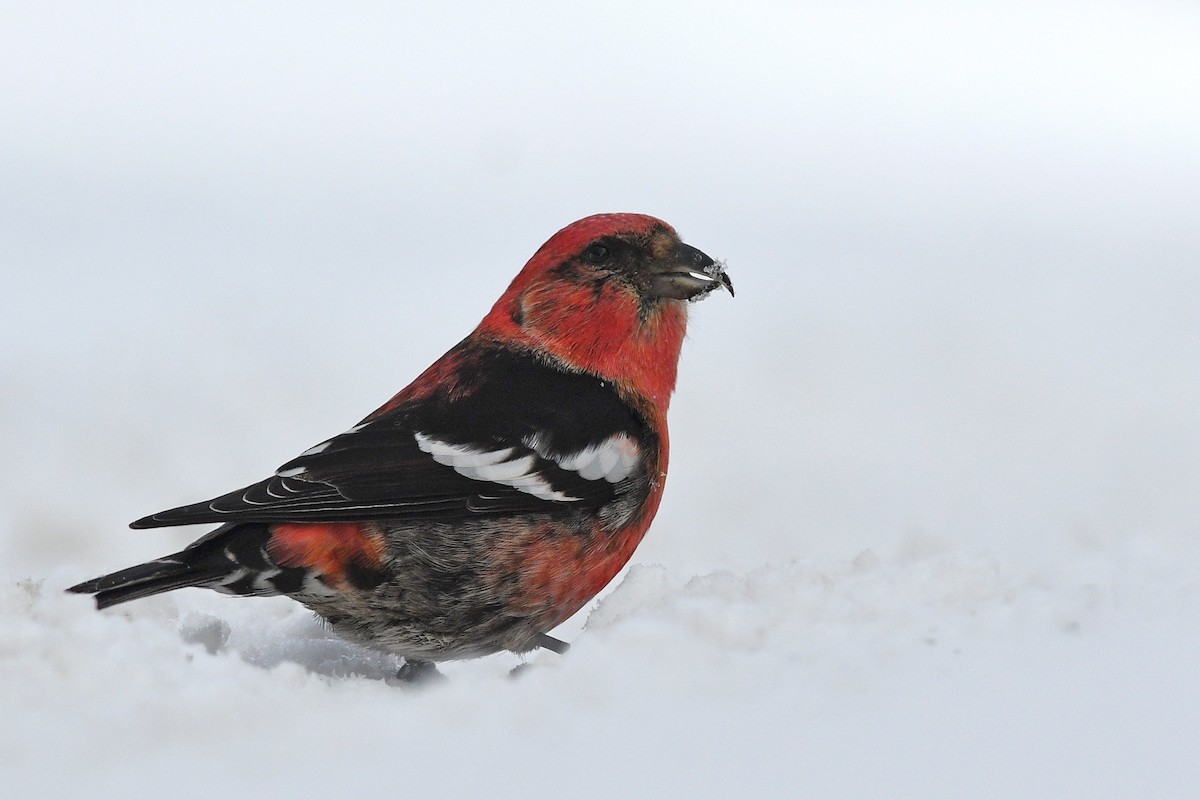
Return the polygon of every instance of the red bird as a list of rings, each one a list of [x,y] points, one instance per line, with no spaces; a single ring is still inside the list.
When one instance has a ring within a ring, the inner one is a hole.
[[[314,610],[347,639],[405,657],[401,677],[411,679],[435,672],[433,662],[543,647],[562,653],[568,645],[546,634],[593,598],[629,560],[658,510],[668,466],[667,413],[687,318],[687,303],[731,283],[721,264],[680,240],[673,228],[652,216],[605,213],[580,220],[559,231],[536,252],[473,333],[429,367],[415,381],[353,428],[309,449],[260,482],[214,499],[161,512],[133,522],[131,528],[224,523],[178,553],[79,584],[69,591],[94,594],[98,609],[182,587],[200,586],[235,595],[287,595]]]

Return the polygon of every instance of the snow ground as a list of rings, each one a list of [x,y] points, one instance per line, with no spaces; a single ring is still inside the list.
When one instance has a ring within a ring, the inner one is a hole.
[[[394,662],[331,637],[311,616],[286,601],[240,602],[195,590],[99,614],[59,591],[71,578],[61,574],[5,586],[0,602],[4,708],[29,710],[3,728],[4,782],[26,796],[64,796],[86,785],[89,796],[210,796],[216,781],[243,794],[374,792],[400,786],[405,794],[514,796],[549,791],[569,796],[774,796],[869,797],[1188,797],[1200,778],[1195,748],[1200,712],[1194,655],[1200,651],[1200,582],[1170,554],[1144,548],[1131,552],[1086,552],[1052,570],[1031,571],[947,552],[883,558],[867,550],[851,561],[804,561],[686,576],[657,565],[637,565],[590,614],[568,657],[538,654],[520,676],[509,677],[515,658],[502,656],[445,667],[450,681],[417,691],[388,683]]]
[[[8,456],[0,504],[0,796],[105,797],[321,794],[616,797],[1196,798],[1200,784],[1200,599],[1200,105],[1200,12],[1188,4],[927,3],[681,4],[454,6],[417,15],[390,4],[46,4],[0,8],[0,439]],[[190,590],[97,614],[68,584],[179,548],[200,531],[127,531],[130,519],[246,484],[364,415],[467,332],[542,240],[571,219],[606,209],[654,212],[729,266],[739,294],[696,305],[672,413],[672,470],[662,511],[627,574],[559,632],[575,644],[566,658],[543,652],[514,680],[512,655],[446,666],[449,681],[419,692],[388,683],[394,662],[330,638],[307,613],[285,600],[236,600]]]

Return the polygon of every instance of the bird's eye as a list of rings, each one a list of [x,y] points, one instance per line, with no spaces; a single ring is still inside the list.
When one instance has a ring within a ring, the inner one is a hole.
[[[592,264],[600,264],[606,262],[610,257],[610,250],[606,245],[599,243],[593,243],[586,248],[583,254],[584,260]]]

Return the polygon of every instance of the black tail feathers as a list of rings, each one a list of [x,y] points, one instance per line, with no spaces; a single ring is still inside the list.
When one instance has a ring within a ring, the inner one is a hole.
[[[66,591],[95,595],[96,605],[98,609],[172,590],[192,586],[202,586],[224,577],[226,570],[217,568],[202,569],[179,560],[184,553],[174,555],[116,572],[71,587]]]
[[[97,608],[102,609],[125,602],[181,588],[196,586],[223,587],[229,583],[273,567],[268,561],[263,549],[270,534],[266,526],[254,524],[227,525],[212,532],[180,552],[80,583],[66,591],[94,595]],[[238,591],[238,587],[230,586],[234,593],[260,594],[274,593],[267,591]]]

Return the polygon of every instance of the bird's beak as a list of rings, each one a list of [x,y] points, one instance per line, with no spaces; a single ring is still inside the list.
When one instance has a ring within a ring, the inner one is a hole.
[[[733,296],[734,292],[731,280],[725,271],[724,266],[701,251],[678,241],[667,254],[650,268],[650,286],[653,293],[660,297],[692,301],[700,300],[716,289],[723,287]]]

